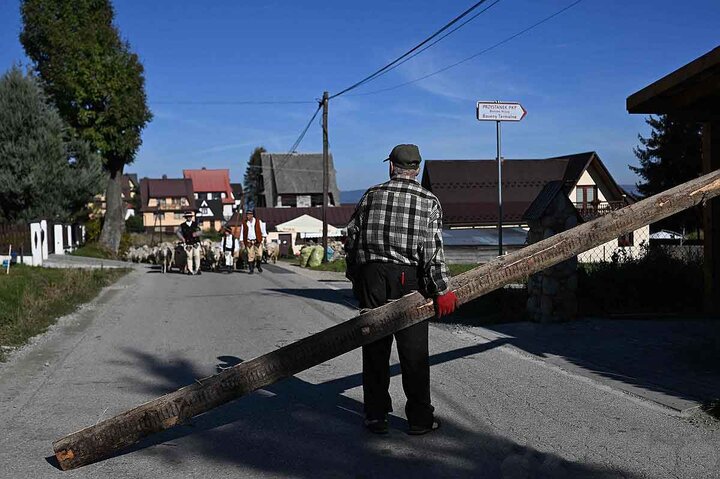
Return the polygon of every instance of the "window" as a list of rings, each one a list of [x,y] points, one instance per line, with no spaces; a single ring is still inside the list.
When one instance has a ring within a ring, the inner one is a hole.
[[[619,237],[618,240],[618,247],[630,247],[634,246],[634,234],[635,233],[631,232],[626,234]]]
[[[280,197],[281,201],[281,205],[285,207],[294,207],[298,206],[297,203],[297,199],[296,195],[283,195]]]
[[[323,200],[322,202],[323,196],[322,194],[312,194],[311,197],[311,206],[315,207],[316,206],[322,206]]]
[[[581,186],[576,186],[576,206],[586,208],[591,204],[595,203],[597,199],[597,186],[593,185],[585,185]]]

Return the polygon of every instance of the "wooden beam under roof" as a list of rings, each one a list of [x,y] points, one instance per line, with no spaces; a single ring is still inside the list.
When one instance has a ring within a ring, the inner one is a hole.
[[[692,113],[692,119],[699,122],[720,118],[720,45],[709,52],[631,95],[627,99],[626,104],[628,113],[655,114],[677,114],[688,117],[688,113]]]

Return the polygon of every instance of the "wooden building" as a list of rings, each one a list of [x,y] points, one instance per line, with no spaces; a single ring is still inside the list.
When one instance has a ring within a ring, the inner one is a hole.
[[[709,52],[633,94],[627,98],[627,109],[629,113],[642,114],[671,114],[677,118],[684,118],[691,122],[703,123],[702,171],[704,175],[720,168],[720,45]],[[720,199],[714,199],[705,203],[703,228],[704,236],[705,302],[706,312],[720,314]]]

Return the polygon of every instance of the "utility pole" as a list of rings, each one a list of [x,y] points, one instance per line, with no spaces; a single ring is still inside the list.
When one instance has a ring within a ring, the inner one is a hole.
[[[498,238],[499,256],[503,256],[503,213],[502,190],[502,167],[501,144],[501,121],[496,121],[497,152],[498,178]]]
[[[322,209],[322,222],[323,224],[322,239],[323,254],[322,259],[323,264],[327,262],[328,233],[327,212],[328,200],[329,178],[328,130],[328,92],[324,91],[322,100],[323,112],[322,118],[323,140],[323,186]]]

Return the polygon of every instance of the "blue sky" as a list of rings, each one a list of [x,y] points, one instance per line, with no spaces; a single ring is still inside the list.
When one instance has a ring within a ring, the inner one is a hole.
[[[425,159],[492,158],[495,154],[495,126],[475,120],[476,100],[520,101],[530,113],[522,122],[503,126],[503,153],[506,158],[537,158],[596,150],[620,183],[637,181],[626,165],[637,163],[632,152],[638,133],[649,133],[642,117],[625,112],[626,96],[719,45],[720,3],[716,0],[586,0],[536,29],[465,64],[415,84],[380,94],[338,97],[330,103],[329,135],[341,190],[364,188],[385,179],[387,167],[380,162],[396,143],[417,143]],[[143,133],[143,145],[130,168],[141,176],[179,176],[184,167],[230,168],[233,181],[241,181],[251,149],[261,144],[271,151],[286,153],[314,111],[315,105],[238,105],[231,102],[247,100],[315,100],[326,89],[332,94],[361,79],[420,41],[474,2],[470,0],[368,0],[361,2],[318,0],[217,1],[161,0],[116,0],[116,25],[145,65],[148,99],[155,118]],[[442,42],[378,80],[350,93],[366,93],[411,80],[478,52],[572,3],[568,0],[502,0],[484,14]],[[0,68],[4,71],[14,63],[28,63],[17,37],[21,28],[18,0],[0,0]],[[317,119],[298,151],[322,151],[321,132]]]

